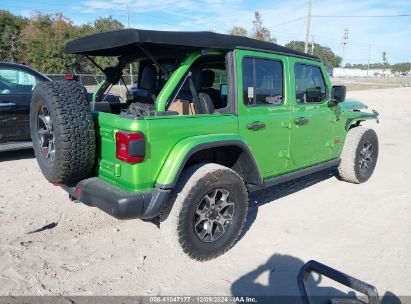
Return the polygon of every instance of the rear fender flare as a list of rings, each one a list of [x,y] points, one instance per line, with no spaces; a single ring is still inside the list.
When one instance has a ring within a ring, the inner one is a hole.
[[[184,168],[191,156],[200,151],[205,149],[229,146],[235,146],[240,148],[244,153],[253,168],[252,177],[245,183],[256,184],[262,184],[263,180],[256,162],[244,139],[238,136],[232,135],[206,135],[202,136],[199,136],[187,138],[177,143],[169,154],[156,180],[156,188],[165,189],[170,189],[174,188]]]

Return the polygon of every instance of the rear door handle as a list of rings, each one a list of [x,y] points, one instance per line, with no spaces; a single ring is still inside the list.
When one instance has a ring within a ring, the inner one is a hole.
[[[299,118],[295,120],[295,124],[300,126],[303,125],[308,124],[309,120],[309,119],[302,117]]]
[[[251,123],[247,125],[247,128],[251,130],[257,130],[265,128],[266,124],[260,121],[256,121],[256,122]]]
[[[5,103],[0,103],[0,107],[15,107],[16,105],[15,103],[7,102],[3,102]]]

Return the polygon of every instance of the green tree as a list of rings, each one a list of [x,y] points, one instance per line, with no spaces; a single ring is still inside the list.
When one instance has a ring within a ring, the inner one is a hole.
[[[27,22],[26,18],[15,16],[8,11],[0,10],[0,61],[6,61],[19,62],[19,56],[18,52],[19,48],[19,39],[21,30]]]
[[[93,22],[79,26],[74,25],[72,21],[60,13],[52,14],[45,14],[38,12],[25,24],[21,31],[20,40],[20,58],[22,61],[44,73],[65,73],[74,71],[81,73],[100,73],[97,68],[81,55],[70,55],[64,53],[64,47],[68,41],[91,34],[125,28],[120,22],[110,17],[97,19]],[[96,57],[95,60],[100,66],[104,67],[115,64],[117,58],[101,57]]]
[[[391,71],[394,73],[409,73],[411,69],[411,63],[409,62],[405,62],[403,63],[399,63],[391,65]]]
[[[338,56],[328,47],[320,45],[321,44],[314,43],[314,55],[318,56],[323,62],[327,69],[328,68],[332,68],[340,66],[342,59],[342,58]],[[284,46],[301,52],[304,52],[304,48],[305,44],[304,41],[292,41],[288,43]]]
[[[262,16],[260,12],[256,11],[254,15],[255,19],[253,21],[253,31],[251,37],[252,38],[259,40],[275,43],[277,42],[276,38],[272,37],[271,36],[271,32],[267,28],[263,26],[263,21]]]
[[[87,35],[92,34],[110,31],[123,29],[125,26],[111,16],[107,17],[100,17],[93,22],[89,27],[90,31]],[[114,57],[94,57],[95,62],[100,66],[104,68],[105,67],[114,65],[118,60]],[[100,73],[97,68],[93,66],[94,72],[96,73]],[[123,71],[127,73],[127,70]]]
[[[383,68],[383,64],[381,63],[373,63],[369,64],[369,68],[372,69],[381,69]],[[368,64],[352,64],[352,68],[359,69],[363,69],[363,70],[367,69],[368,65]]]
[[[29,21],[22,30],[20,38],[21,48],[21,53],[20,58],[29,65],[45,73],[65,73],[71,69],[76,63],[74,57],[63,53],[63,49],[68,40],[72,39],[75,31],[75,27],[71,20],[64,17],[61,13],[51,14],[50,15],[37,12]]]
[[[94,30],[92,30],[96,33],[111,31],[115,30],[119,30],[124,28],[124,26],[122,23],[115,19],[111,16],[107,17],[100,17],[93,22],[93,26]]]
[[[238,26],[235,26],[227,32],[227,34],[235,36],[248,36],[248,33],[246,29],[242,27]]]

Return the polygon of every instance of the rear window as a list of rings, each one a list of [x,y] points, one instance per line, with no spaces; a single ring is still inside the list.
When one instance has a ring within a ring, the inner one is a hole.
[[[295,64],[295,73],[296,95],[296,99],[298,103],[319,103],[323,102],[326,98],[326,87],[323,75],[320,67],[311,65],[303,64]]]

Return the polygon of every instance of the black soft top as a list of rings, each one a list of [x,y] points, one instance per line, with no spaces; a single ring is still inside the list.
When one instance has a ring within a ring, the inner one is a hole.
[[[206,31],[200,32],[155,31],[153,30],[128,29],[119,30],[95,34],[81,38],[68,42],[64,49],[65,53],[74,54],[80,54],[94,56],[121,56],[132,55],[137,57],[143,56],[147,50],[154,55],[176,53],[185,53],[189,51],[205,49],[225,50],[242,49],[247,49],[313,59],[318,61],[319,57],[313,56],[275,44],[245,37],[220,34]]]

